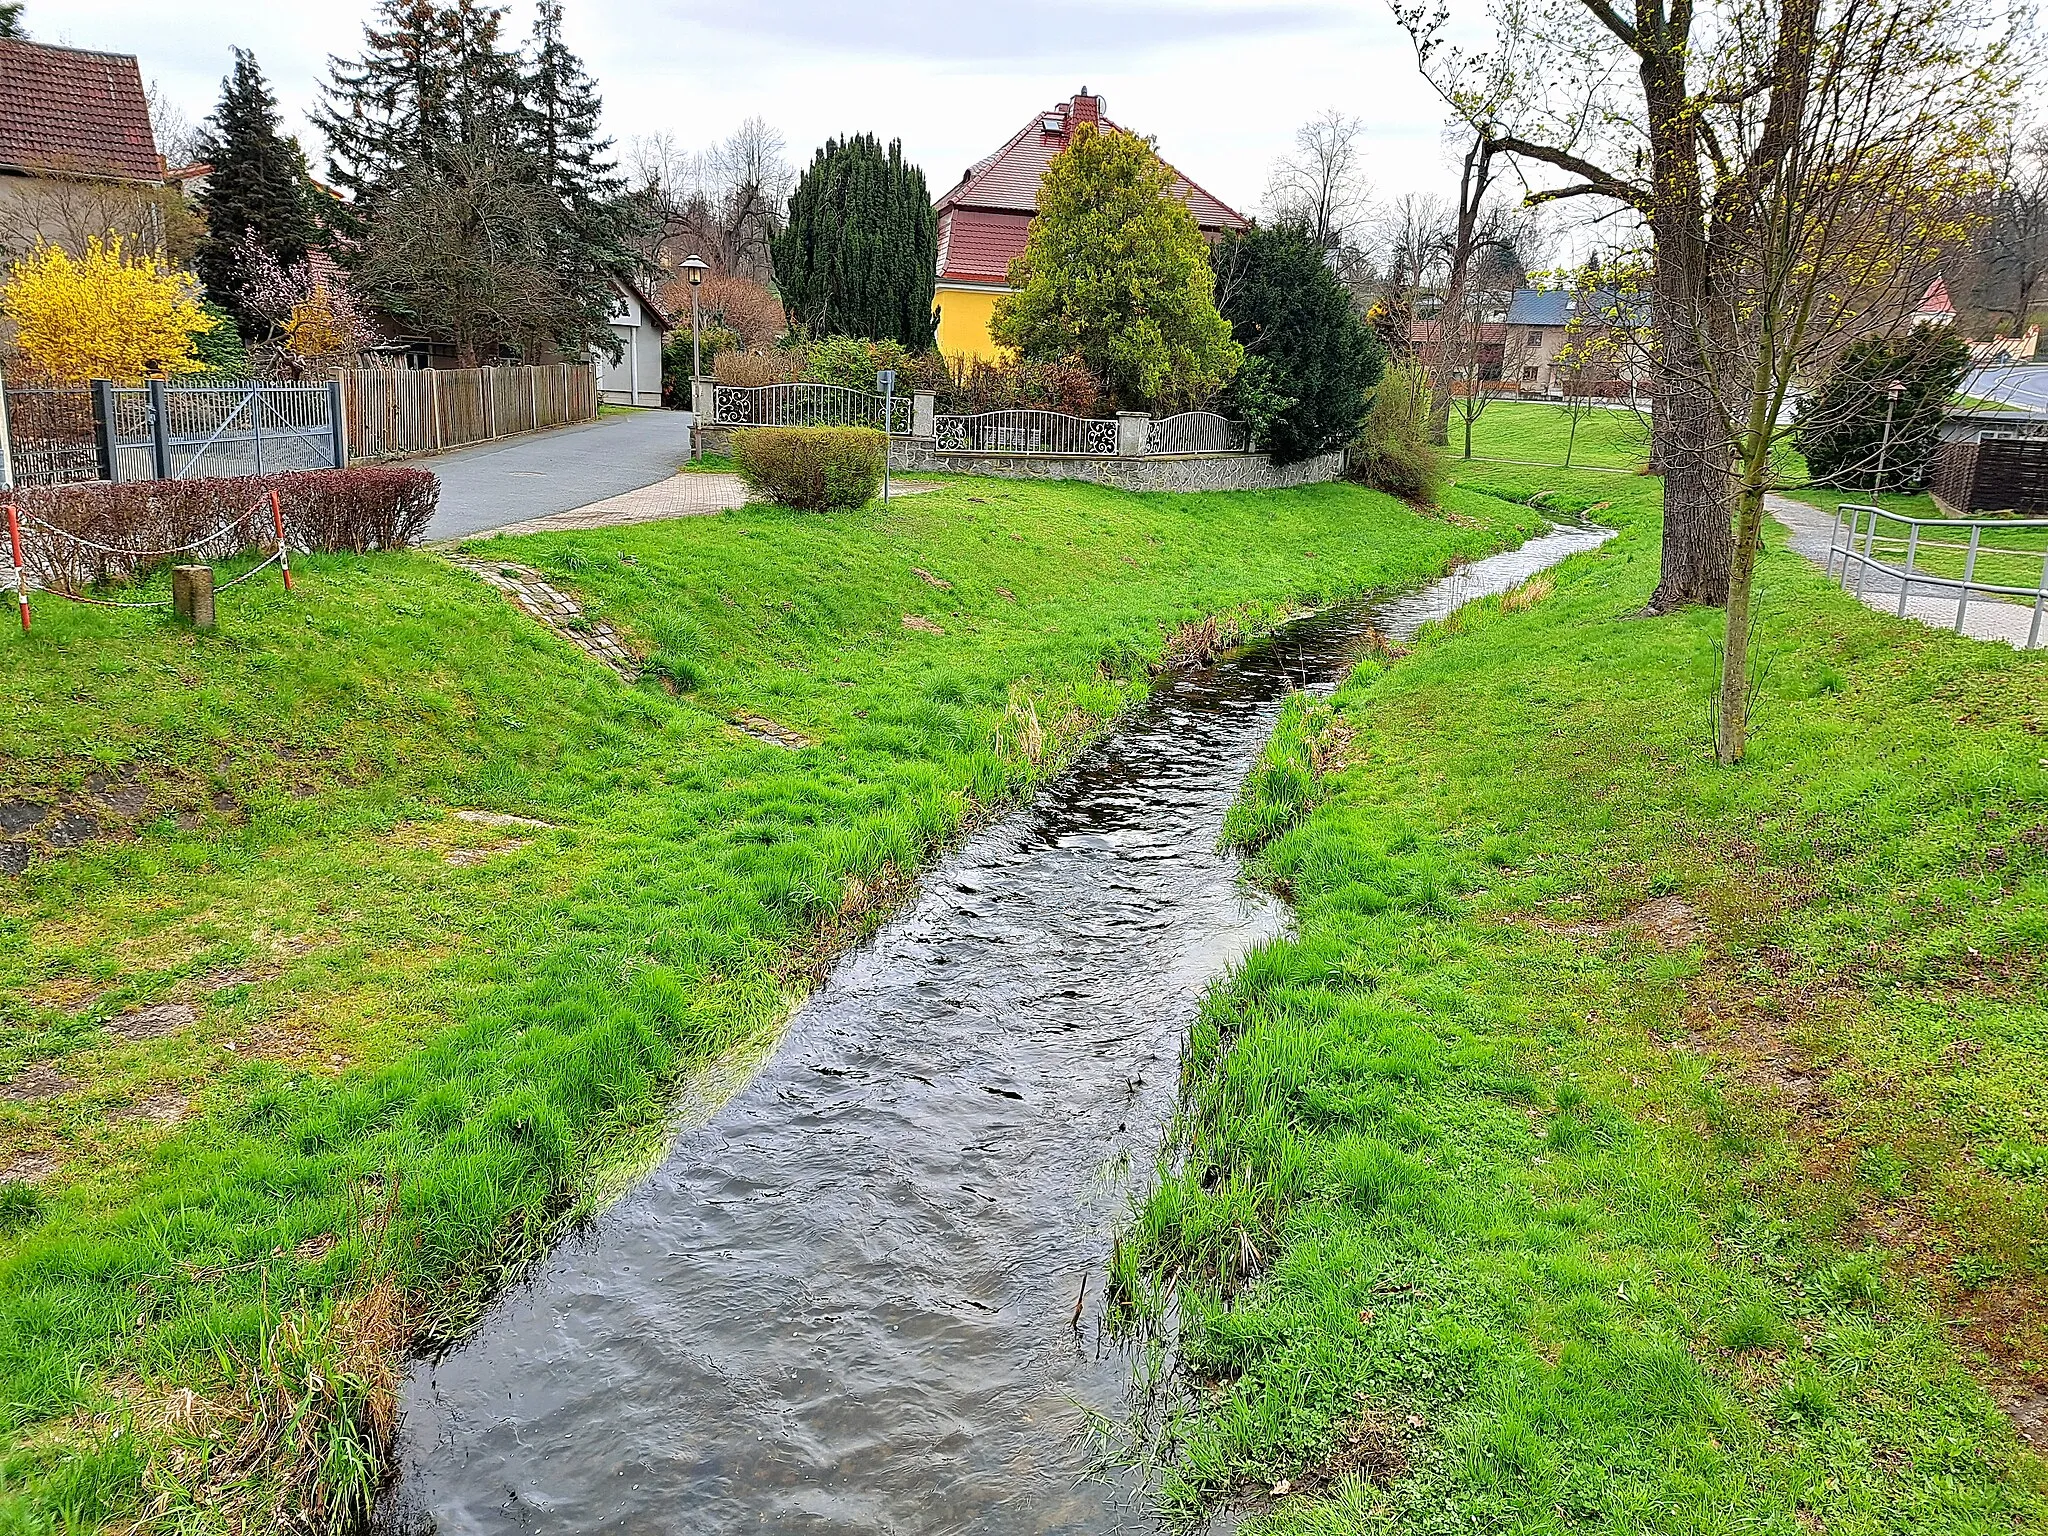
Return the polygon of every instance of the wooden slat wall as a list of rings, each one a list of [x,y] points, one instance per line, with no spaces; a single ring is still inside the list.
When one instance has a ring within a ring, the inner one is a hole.
[[[2008,511],[2026,515],[2048,514],[2048,438],[1991,438],[1973,442],[1948,442],[1937,449],[1930,488],[1939,500],[1960,512]]]
[[[467,370],[376,368],[350,370],[342,375],[350,458],[355,461],[405,454],[428,453],[532,430],[595,419],[599,398],[593,365],[579,362],[548,365],[510,365]]]

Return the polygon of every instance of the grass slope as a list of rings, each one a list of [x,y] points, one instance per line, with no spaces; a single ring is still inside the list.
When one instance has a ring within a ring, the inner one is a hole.
[[[459,1333],[505,1275],[655,1153],[678,1074],[731,1050],[761,1047],[828,954],[859,933],[964,822],[1023,793],[1142,692],[1175,627],[1216,614],[1247,629],[1294,605],[1422,576],[1535,525],[1521,507],[1454,524],[1347,486],[1271,494],[1139,497],[1090,486],[957,482],[884,511],[808,517],[767,507],[638,527],[480,542],[480,552],[541,567],[653,652],[647,679],[631,687],[432,554],[300,559],[291,598],[263,578],[222,596],[220,631],[196,636],[157,617],[40,603],[32,636],[0,638],[0,751],[10,798],[83,805],[122,834],[34,864],[0,896],[0,1186],[0,1532],[332,1526],[363,1507],[404,1343]],[[457,807],[525,820],[458,820]]]
[[[1167,1499],[1181,1510],[1248,1502],[1260,1532],[2002,1533],[2048,1528],[2048,1477],[1999,1404],[2048,1443],[2048,1011],[2041,1006],[2048,919],[2048,661],[1869,614],[1783,551],[1762,563],[1762,696],[1752,757],[1735,771],[1712,765],[1705,724],[1718,614],[1638,617],[1657,575],[1655,482],[1472,466],[1467,479],[1509,496],[1592,503],[1624,536],[1510,600],[1481,603],[1387,665],[1367,665],[1327,703],[1293,703],[1229,828],[1300,909],[1299,935],[1258,952],[1210,998],[1188,1045],[1178,1146],[1115,1259],[1117,1291],[1143,1313],[1177,1297],[1186,1380],[1167,1427]]]

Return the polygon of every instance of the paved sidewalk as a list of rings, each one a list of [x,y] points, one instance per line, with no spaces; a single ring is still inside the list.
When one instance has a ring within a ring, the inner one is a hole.
[[[509,535],[615,527],[688,516],[704,515],[741,507],[749,498],[749,492],[735,473],[704,471],[677,474],[654,484],[564,511],[488,529],[488,533]],[[892,483],[893,496],[917,495],[937,488],[932,482],[898,481]]]
[[[1851,593],[1875,611],[1906,617],[1930,627],[1954,630],[1957,605],[1955,596],[1923,595],[1916,589],[1900,608],[1901,581],[1878,570],[1864,571],[1861,593],[1855,592],[1856,577],[1850,579]],[[1789,547],[1819,566],[1826,567],[1837,519],[1829,512],[1773,493],[1766,497],[1767,510],[1790,532]],[[1973,594],[1966,610],[1961,633],[1975,639],[2005,643],[2025,650],[2034,612],[2031,607]],[[2048,649],[2048,623],[2043,624],[2043,638],[2037,649]]]

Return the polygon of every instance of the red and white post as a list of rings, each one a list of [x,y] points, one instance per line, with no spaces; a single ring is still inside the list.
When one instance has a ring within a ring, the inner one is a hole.
[[[285,589],[291,592],[292,583],[281,503],[278,493],[274,488],[270,494],[270,499],[277,545],[277,551]]]
[[[5,510],[21,627],[25,634],[30,628],[30,612],[27,576],[18,513],[15,505],[10,499],[5,506]]]

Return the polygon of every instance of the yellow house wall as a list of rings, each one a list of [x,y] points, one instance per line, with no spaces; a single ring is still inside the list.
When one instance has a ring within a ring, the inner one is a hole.
[[[990,338],[989,325],[995,302],[1004,290],[956,287],[941,283],[936,287],[935,299],[941,313],[935,343],[946,356],[964,355],[993,360],[998,350]]]

